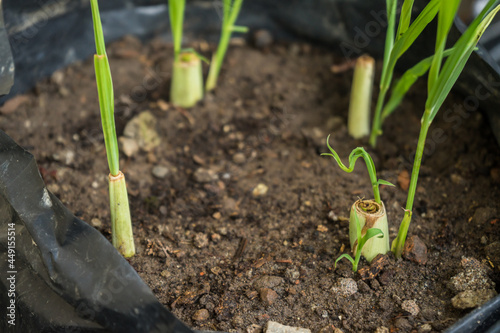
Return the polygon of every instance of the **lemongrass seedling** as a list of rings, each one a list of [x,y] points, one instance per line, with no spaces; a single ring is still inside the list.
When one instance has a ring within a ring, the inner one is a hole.
[[[408,49],[425,28],[434,18],[438,12],[442,0],[431,0],[413,22],[410,24],[414,0],[404,0],[402,7],[398,27],[395,34],[396,11],[397,7],[397,0],[387,0],[387,7],[388,27],[387,27],[382,70],[380,82],[380,90],[376,103],[369,143],[374,147],[378,136],[382,133],[382,113],[384,106],[385,100],[391,84],[395,67],[397,62],[400,58]]]
[[[223,11],[221,35],[216,53],[212,57],[210,68],[206,83],[206,92],[210,91],[216,88],[219,75],[232,33],[235,32],[239,32],[244,33],[248,31],[248,27],[236,26],[235,24],[241,8],[243,0],[223,0]]]
[[[355,66],[352,86],[350,100],[348,118],[348,132],[353,138],[358,139],[370,134],[370,112],[374,75],[374,65],[375,61],[370,55],[363,55],[357,59]]]
[[[400,257],[403,251],[406,238],[412,215],[412,211],[421,163],[428,131],[431,124],[459,76],[482,35],[500,9],[500,5],[497,5],[498,0],[490,0],[454,45],[453,50],[444,63],[442,64],[445,53],[444,49],[446,44],[448,34],[459,6],[460,0],[447,0],[440,4],[434,56],[429,70],[428,83],[428,95],[425,106],[425,110],[421,120],[421,127],[411,177],[406,205],[405,214],[400,226],[397,237],[393,242],[391,250],[395,253],[396,257]]]
[[[168,3],[174,50],[174,58],[171,85],[170,94],[170,99],[173,105],[188,108],[192,107],[199,101],[203,99],[203,86],[202,65],[201,61],[205,59],[192,49],[182,49],[183,27],[185,4],[185,0],[169,0]]]
[[[362,251],[367,245],[369,246],[368,242],[373,241],[375,237],[379,238],[383,238],[385,234],[380,229],[374,228],[367,229],[363,236],[361,231],[363,227],[360,222],[357,214],[350,214],[354,216],[354,222],[356,225],[356,236],[359,241],[358,249],[362,250],[354,252],[355,254],[355,258],[346,253],[339,256],[335,261],[335,269],[337,264],[342,258],[348,259],[352,264],[352,269],[355,273],[358,269],[358,265],[361,257]]]
[[[361,147],[355,148],[349,156],[349,167],[346,167],[342,162],[336,151],[329,145],[329,135],[327,141],[327,145],[331,153],[324,153],[320,155],[333,157],[341,169],[348,173],[353,172],[357,158],[362,157],[366,164],[374,196],[374,200],[359,200],[355,202],[351,208],[349,230],[351,249],[355,255],[363,255],[370,263],[377,254],[385,254],[390,251],[389,240],[388,224],[385,207],[380,197],[379,185],[395,186],[391,183],[381,179],[377,179],[375,167],[374,163],[370,155]],[[368,232],[373,229],[377,229],[381,232],[373,235],[374,231]],[[374,235],[380,235],[380,233],[383,235],[373,239]],[[371,237],[364,238],[367,234]]]
[[[112,241],[115,248],[125,257],[132,257],[135,253],[135,249],[126,184],[125,178],[119,167],[119,155],[114,116],[114,97],[111,73],[108,60],[105,49],[105,45],[97,0],[91,0],[91,5],[95,38],[96,50],[97,54],[94,57],[94,61],[102,125],[104,135],[106,151],[110,172],[108,177],[109,181],[110,211],[112,226]]]

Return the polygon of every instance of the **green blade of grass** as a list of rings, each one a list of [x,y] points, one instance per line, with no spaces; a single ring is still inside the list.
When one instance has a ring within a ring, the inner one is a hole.
[[[434,57],[431,56],[422,60],[411,68],[407,70],[397,82],[394,86],[391,91],[391,95],[382,112],[382,121],[384,121],[389,115],[393,113],[404,97],[413,84],[417,81],[417,79],[427,73]],[[448,49],[443,53],[443,57],[449,56],[453,51],[453,49]]]
[[[354,268],[355,262],[354,260],[349,254],[345,253],[338,257],[335,261],[334,267],[336,268],[338,261],[339,261],[343,258],[345,258],[349,260],[353,266]]]
[[[402,6],[398,28],[396,35],[396,40],[398,40],[407,30],[409,26],[411,21],[411,17],[413,6],[414,1],[412,0],[405,0]]]
[[[436,37],[435,51],[428,77],[428,92],[433,91],[435,82],[437,81],[441,66],[441,64],[448,34],[454,19],[460,3],[460,0],[447,0],[441,2],[438,17],[438,23]]]
[[[460,74],[482,35],[493,19],[496,14],[500,9],[500,5],[498,5],[498,0],[490,0],[483,10],[454,45],[455,52],[452,53],[444,64],[442,69],[432,91],[430,91],[426,104],[426,108],[430,113],[430,122],[433,120]]]
[[[174,46],[174,54],[176,59],[181,51],[182,43],[183,27],[185,4],[185,0],[169,0],[168,2],[169,10],[169,14],[171,26],[173,42]]]
[[[97,53],[94,58],[94,62],[99,101],[102,125],[108,162],[111,175],[117,175],[119,172],[119,156],[118,145],[115,127],[114,112],[114,94],[110,68],[107,56],[105,50],[105,45],[97,0],[91,0],[91,4],[96,48]]]

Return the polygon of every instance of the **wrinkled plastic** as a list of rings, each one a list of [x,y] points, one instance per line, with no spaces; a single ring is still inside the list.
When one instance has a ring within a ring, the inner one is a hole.
[[[119,254],[101,233],[77,218],[53,195],[48,191],[40,175],[34,157],[0,130],[0,261],[2,265],[0,272],[0,307],[2,311],[1,332],[156,332],[173,332],[186,333],[193,332],[171,314],[155,297],[151,291],[125,259]],[[5,319],[5,311],[11,303],[12,299],[15,307],[12,323]],[[9,234],[9,230],[15,230],[15,235]],[[9,293],[15,290],[15,295]]]

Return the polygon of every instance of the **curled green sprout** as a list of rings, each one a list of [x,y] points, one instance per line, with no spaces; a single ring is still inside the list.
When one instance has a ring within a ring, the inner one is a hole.
[[[342,162],[339,156],[335,150],[330,146],[329,142],[330,134],[327,138],[327,146],[332,153],[322,153],[321,156],[330,156],[334,158],[342,170],[350,174],[354,169],[356,161],[358,158],[362,157],[365,161],[369,175],[372,186],[374,196],[374,200],[379,204],[381,204],[379,185],[383,185],[394,186],[393,184],[387,181],[381,179],[377,179],[375,166],[373,160],[370,155],[366,152],[364,148],[358,147],[353,150],[349,156],[349,167],[346,167]]]
[[[375,237],[381,238],[384,237],[383,231],[377,228],[372,228],[368,229],[365,235],[361,238],[361,225],[359,221],[359,217],[355,213],[354,215],[357,226],[356,230],[357,234],[358,244],[358,249],[356,252],[354,260],[350,255],[346,253],[339,256],[336,260],[334,266],[336,269],[337,262],[343,258],[348,259],[352,264],[352,271],[355,272],[357,271],[359,262],[361,257],[362,250],[367,241],[372,238]]]

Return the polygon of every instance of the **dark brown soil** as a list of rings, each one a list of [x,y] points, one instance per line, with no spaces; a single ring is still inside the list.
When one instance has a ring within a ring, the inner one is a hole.
[[[193,328],[226,331],[246,331],[253,325],[263,326],[270,320],[317,331],[333,325],[345,332],[372,332],[383,325],[392,331],[441,331],[469,312],[452,308],[451,299],[456,293],[449,286],[450,278],[462,270],[461,257],[472,257],[492,267],[485,247],[500,240],[499,204],[500,151],[481,112],[458,112],[455,106],[463,106],[463,97],[451,96],[430,130],[427,153],[421,170],[410,235],[418,235],[429,249],[427,265],[388,257],[389,263],[376,278],[362,281],[345,260],[334,270],[334,261],[343,249],[348,250],[348,210],[358,197],[372,197],[365,166],[361,161],[352,174],[343,173],[332,159],[318,155],[326,150],[325,137],[331,133],[331,142],[345,162],[352,148],[367,145],[366,141],[355,141],[347,135],[346,116],[352,71],[333,75],[330,66],[343,60],[308,45],[277,45],[264,52],[247,46],[231,46],[217,91],[191,110],[183,110],[167,105],[172,49],[158,40],[143,47],[131,37],[110,46],[109,53],[115,87],[118,136],[131,118],[148,109],[155,116],[162,143],[150,152],[140,151],[130,158],[122,156],[121,167],[127,177],[138,255],[129,261],[165,306]],[[110,237],[106,159],[103,145],[92,60],[87,60],[60,71],[37,85],[34,91],[17,98],[18,108],[4,107],[0,119],[1,128],[35,155],[50,190],[78,216],[97,227],[106,237]],[[377,150],[371,150],[381,178],[396,184],[411,167],[411,155],[415,148],[426,92],[424,83],[412,90],[403,105],[386,123]],[[397,233],[407,193],[399,186],[380,190],[388,211],[391,241]],[[334,288],[342,277],[355,279],[359,291],[349,296]],[[401,308],[404,301],[415,301],[420,310],[414,315]],[[156,165],[169,169],[165,178],[159,180],[151,174]],[[499,268],[489,270],[490,278],[499,285]],[[256,197],[253,190],[263,183],[268,193]],[[209,54],[205,43],[200,48]]]

